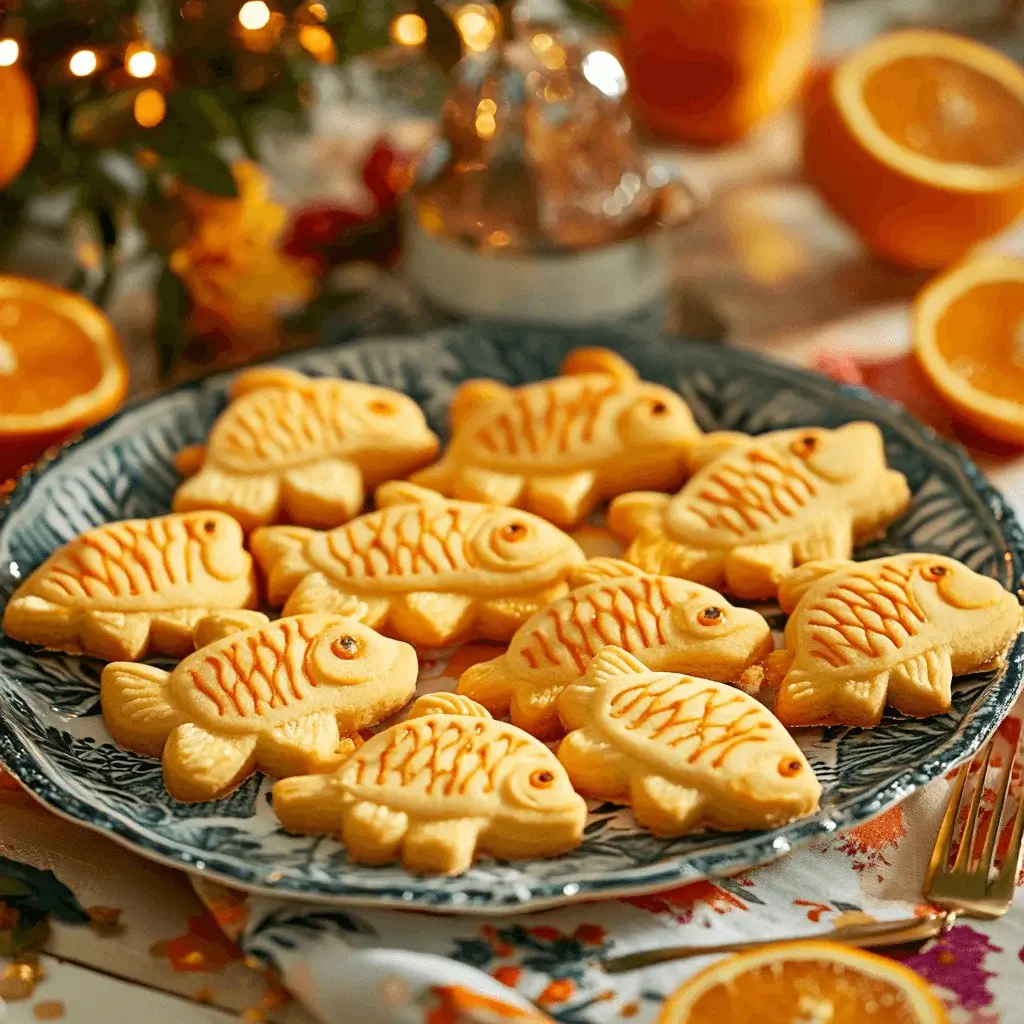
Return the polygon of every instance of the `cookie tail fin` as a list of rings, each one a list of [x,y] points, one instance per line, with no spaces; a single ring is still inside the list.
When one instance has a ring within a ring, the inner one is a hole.
[[[215,466],[204,466],[196,475],[184,481],[175,493],[172,504],[174,511],[215,510],[226,512],[237,519],[246,532],[274,521],[280,512],[282,491],[280,479],[275,474],[253,475],[227,473]]]
[[[206,445],[192,445],[179,450],[175,455],[173,460],[177,472],[185,477],[191,477],[200,471],[206,456]]]
[[[170,673],[150,665],[116,661],[106,666],[102,672],[100,696],[104,722],[117,743],[137,753],[159,757],[169,735],[183,720],[181,714],[171,704],[168,698],[167,685]]]
[[[780,582],[778,590],[778,600],[781,608],[787,615],[792,614],[800,600],[813,585],[825,577],[851,564],[850,560],[836,559],[819,559],[805,563],[784,576]]]
[[[456,692],[470,698],[488,710],[492,715],[501,716],[507,715],[509,711],[516,677],[509,669],[506,657],[502,655],[494,659],[471,666],[461,676],[457,685]]]
[[[595,557],[589,559],[581,565],[571,568],[568,575],[569,586],[573,589],[605,580],[630,577],[637,577],[645,575],[642,569],[622,559],[607,557]]]
[[[274,810],[285,830],[292,833],[327,834],[340,832],[342,815],[333,798],[336,786],[330,775],[306,775],[293,777],[279,781],[273,786],[272,797]]]
[[[343,459],[325,459],[316,463],[291,470],[284,476],[284,505],[291,520],[326,529],[345,523],[359,513],[365,500],[362,472],[354,463]]]
[[[316,531],[300,527],[282,526],[261,528],[254,532],[250,541],[250,548],[267,579],[268,599],[272,605],[281,606],[304,577],[313,571],[313,567],[305,555],[306,544]]]
[[[614,536],[626,543],[632,541],[647,527],[658,523],[672,499],[671,495],[659,492],[640,491],[627,493],[614,498],[610,504],[607,516],[607,527]]]

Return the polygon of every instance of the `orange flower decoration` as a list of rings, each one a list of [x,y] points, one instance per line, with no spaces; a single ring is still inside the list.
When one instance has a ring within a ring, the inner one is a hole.
[[[188,289],[194,303],[192,327],[196,334],[219,332],[231,337],[264,336],[275,332],[279,315],[308,303],[314,292],[313,264],[281,253],[276,246],[287,219],[286,210],[269,198],[269,178],[259,166],[249,161],[238,161],[232,168],[238,191],[237,199],[220,199],[184,185],[181,191],[182,201],[195,220],[195,229],[187,241],[171,253],[169,264]]]

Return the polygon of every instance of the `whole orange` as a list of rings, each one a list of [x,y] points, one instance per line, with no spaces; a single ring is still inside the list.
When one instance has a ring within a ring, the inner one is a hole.
[[[4,140],[0,148],[0,189],[4,188],[17,177],[33,153],[37,132],[37,103],[35,90],[28,76],[16,65],[0,67],[0,139]]]
[[[828,75],[814,79],[807,95],[803,151],[805,175],[835,212],[849,224],[871,250],[897,263],[934,270],[952,264],[984,239],[1000,231],[1024,213],[1024,68],[991,48],[959,36],[932,31],[908,30],[885,35],[839,63]]]
[[[628,0],[620,12],[623,35],[623,59],[629,78],[634,106],[653,131],[677,140],[720,144],[743,136],[774,111],[786,104],[797,92],[811,61],[817,37],[821,0]]]

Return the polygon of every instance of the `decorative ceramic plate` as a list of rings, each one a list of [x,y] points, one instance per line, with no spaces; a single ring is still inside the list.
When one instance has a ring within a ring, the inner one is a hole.
[[[396,867],[372,868],[352,864],[334,839],[286,836],[269,808],[269,782],[257,775],[221,802],[197,805],[177,804],[163,790],[160,762],[122,751],[112,743],[98,711],[99,662],[46,654],[0,637],[0,759],[37,797],[59,813],[109,834],[144,854],[251,889],[317,900],[462,912],[494,913],[653,890],[747,868],[869,819],[977,750],[1013,704],[1024,676],[1024,638],[1018,640],[1002,672],[957,680],[950,713],[918,722],[891,714],[874,730],[835,728],[801,731],[800,741],[825,788],[819,814],[766,833],[703,834],[660,841],[637,827],[629,813],[613,805],[594,806],[582,846],[552,860],[507,863],[484,859],[459,878],[421,878]],[[949,554],[1015,590],[1024,571],[1024,536],[1008,508],[967,459],[901,411],[866,394],[736,350],[624,332],[462,328],[411,338],[380,340],[302,354],[288,364],[314,374],[337,374],[399,388],[422,404],[434,428],[444,432],[451,393],[464,380],[488,375],[513,385],[554,375],[566,351],[584,341],[621,350],[645,378],[674,386],[688,401],[702,427],[754,432],[800,425],[834,426],[861,417],[877,422],[885,433],[888,459],[909,478],[914,497],[910,510],[883,539],[858,553],[862,558],[915,549]],[[21,480],[0,521],[0,603],[56,547],[103,521],[165,513],[178,480],[171,458],[180,447],[201,441],[224,403],[226,379],[212,379],[123,412]],[[423,685],[437,688],[438,662],[424,662]]]

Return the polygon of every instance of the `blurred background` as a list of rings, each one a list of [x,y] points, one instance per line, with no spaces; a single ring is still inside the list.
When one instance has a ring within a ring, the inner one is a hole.
[[[0,292],[0,452],[15,434],[36,448],[109,409],[109,400],[49,430],[49,407],[88,384],[32,385],[56,365],[77,366],[72,332],[50,329],[49,347],[39,348],[42,299],[20,293],[18,280],[39,278],[81,293],[109,315],[124,355],[122,391],[140,398],[182,380],[318,341],[431,327],[465,318],[525,319],[581,325],[619,321],[757,349],[899,398],[926,420],[997,461],[1024,442],[1024,407],[1002,411],[1002,425],[960,400],[942,378],[995,379],[995,396],[1024,403],[1024,274],[1017,272],[964,321],[990,340],[981,363],[943,342],[938,370],[914,358],[914,297],[940,272],[980,253],[1024,254],[1024,1],[1016,0],[537,0],[499,4],[393,0],[8,0],[0,4],[0,255],[6,277]],[[17,389],[26,393],[17,430],[2,422]]]

